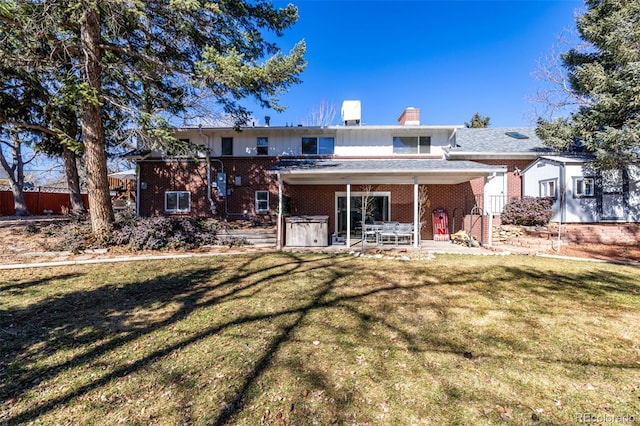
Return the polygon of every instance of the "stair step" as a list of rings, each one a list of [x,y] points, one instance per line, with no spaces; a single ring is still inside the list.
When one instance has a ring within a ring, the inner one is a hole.
[[[261,228],[259,229],[225,229],[217,231],[217,237],[222,244],[229,243],[234,241],[242,241],[249,245],[270,246],[276,246],[277,232],[275,229],[267,229]]]

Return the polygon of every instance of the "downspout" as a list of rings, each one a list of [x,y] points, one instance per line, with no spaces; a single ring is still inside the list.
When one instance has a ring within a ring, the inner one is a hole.
[[[560,204],[560,211],[558,228],[558,232],[557,251],[560,252],[561,244],[561,229],[563,221],[566,219],[565,204],[566,183],[565,180],[566,176],[565,165],[561,164],[559,168],[560,172],[559,174],[560,176],[559,180],[560,180],[559,196]]]
[[[349,176],[347,179],[346,209],[347,210],[346,221],[347,232],[346,235],[346,248],[350,247],[351,243],[351,186],[351,180]]]
[[[140,198],[141,194],[140,169],[138,162],[136,162],[136,168],[135,166],[136,174],[136,216],[140,216]]]
[[[417,248],[420,246],[421,231],[420,228],[419,205],[419,187],[418,178],[416,175],[414,178],[414,238],[414,247]]]
[[[282,220],[283,198],[283,192],[281,176],[280,172],[277,173],[278,185],[278,204],[277,227],[277,242],[276,246],[277,250],[282,250],[282,239],[281,235],[282,227]]]
[[[212,174],[212,169],[211,162],[215,161],[219,163],[221,168],[221,172],[224,173],[224,163],[219,159],[211,158],[210,151],[210,139],[209,135],[206,135],[206,141],[207,147],[206,151],[207,163],[207,195],[211,210],[212,214],[217,214],[217,209],[214,202],[212,195],[212,186],[211,182]],[[227,197],[224,193],[224,197],[225,215],[229,216],[228,215],[227,208]]]
[[[211,172],[211,160],[209,151],[207,148],[207,195],[210,206],[211,213],[214,215],[218,212],[216,208],[215,203],[212,197]]]

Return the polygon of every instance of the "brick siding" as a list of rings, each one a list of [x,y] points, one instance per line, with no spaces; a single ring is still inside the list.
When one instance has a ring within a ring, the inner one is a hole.
[[[198,216],[213,216],[207,196],[207,161],[152,161],[140,161],[140,181],[147,183],[147,189],[140,190],[140,216],[166,215],[164,204],[165,191],[191,191],[191,210],[187,215]],[[266,172],[280,159],[273,157],[221,157],[227,177],[227,188],[232,192],[225,199],[214,192],[212,196],[216,205],[217,217],[233,220],[243,218],[245,211],[252,216],[256,215],[255,206],[255,191],[266,190],[270,192],[269,207],[272,216],[276,214],[278,201],[277,177]],[[430,204],[424,223],[421,239],[433,239],[433,225],[431,213],[434,209],[444,209],[448,216],[450,233],[469,226],[468,214],[477,202],[481,203],[484,186],[484,178],[478,178],[464,183],[453,185],[427,185]],[[329,215],[329,231],[335,233],[336,215],[336,192],[346,192],[346,185],[284,185],[284,195],[290,197],[290,215]],[[391,192],[391,220],[402,222],[413,222],[413,185],[372,185],[371,190],[377,192]],[[514,175],[515,166],[522,170],[530,162],[490,160],[482,162],[491,165],[506,165],[509,171],[507,181],[509,196],[521,197],[521,177]],[[219,162],[215,159],[212,163],[212,176],[222,170]],[[351,192],[363,192],[362,185],[352,185]],[[474,235],[480,236],[479,225],[474,225]],[[484,223],[486,239],[489,223]],[[240,177],[240,185],[236,186],[236,177]]]

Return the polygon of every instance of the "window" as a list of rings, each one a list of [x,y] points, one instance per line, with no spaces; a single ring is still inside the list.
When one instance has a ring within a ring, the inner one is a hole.
[[[595,182],[594,184],[594,178],[588,178],[574,178],[574,187],[573,191],[574,197],[578,198],[587,197],[594,197],[594,191]]]
[[[397,136],[393,138],[393,150],[394,154],[426,154],[430,153],[431,139],[429,136],[402,136],[404,137]]]
[[[549,197],[556,198],[556,181],[555,179],[553,180],[548,180],[540,181],[540,197]]]
[[[526,135],[518,132],[512,131],[510,132],[506,132],[505,134],[510,137],[523,140],[525,139],[529,139],[529,136]]]
[[[390,217],[391,200],[391,196],[390,192],[376,192],[367,193],[361,192],[352,192],[350,202],[350,212],[347,211],[347,198],[345,192],[336,192],[335,204],[336,208],[336,231],[338,235],[345,235],[347,231],[347,217],[350,217],[351,232],[358,234],[362,231],[362,224],[363,218],[365,224],[375,223],[377,221],[388,221]]]
[[[302,137],[302,154],[311,155],[330,155],[334,154],[334,137]]]
[[[269,210],[269,192],[267,191],[256,191],[255,194],[255,206],[256,212],[268,212]]]
[[[232,156],[233,154],[233,138],[231,137],[222,137],[221,141],[222,141],[221,155],[224,156]]]
[[[190,212],[190,192],[184,191],[170,191],[165,193],[165,212]]]
[[[267,137],[258,137],[257,140],[257,146],[256,144],[257,150],[257,155],[268,155],[268,145],[269,145]]]

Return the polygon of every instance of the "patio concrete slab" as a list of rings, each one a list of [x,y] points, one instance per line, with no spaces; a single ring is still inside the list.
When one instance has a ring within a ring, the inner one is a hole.
[[[306,248],[302,247],[284,247],[284,251],[311,252],[352,252],[365,251],[370,252],[374,251],[383,252],[401,252],[411,256],[421,253],[442,254],[475,254],[480,255],[503,254],[483,247],[468,247],[455,244],[449,241],[441,241],[425,240],[421,241],[421,247],[416,248],[411,245],[405,244],[401,244],[397,246],[393,244],[387,244],[363,243],[360,241],[355,242],[349,248],[345,245],[332,245],[325,247]]]

